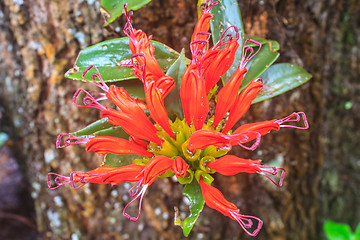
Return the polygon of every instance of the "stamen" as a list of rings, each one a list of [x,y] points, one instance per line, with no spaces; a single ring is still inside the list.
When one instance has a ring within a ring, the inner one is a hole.
[[[141,211],[142,201],[145,193],[149,185],[147,184],[145,185],[144,185],[140,192],[126,205],[123,211],[123,216],[127,218],[132,221],[137,221],[139,219]],[[136,200],[139,198],[140,197],[139,205],[138,210],[138,214],[136,218],[131,216],[125,212],[128,207]]]
[[[132,35],[134,34],[134,30],[131,23],[131,16],[133,15],[133,11],[127,12],[127,3],[125,3],[124,6],[124,10],[123,10],[127,21],[123,29],[123,31],[129,38],[130,36],[128,35]]]
[[[130,187],[129,194],[132,198],[133,197],[137,194],[142,183],[143,179],[140,180],[140,181],[135,184],[131,189]],[[134,189],[136,188],[136,190],[134,193]]]
[[[103,176],[105,174],[93,174],[91,175],[85,172],[78,171],[74,171],[70,173],[70,180],[72,188],[76,189],[80,188],[88,183],[92,180]],[[81,184],[77,186],[75,185],[74,176],[74,175],[78,175],[76,174],[82,175],[78,178],[80,178],[80,181],[79,181]],[[90,177],[85,181],[84,179],[85,177]]]
[[[309,127],[309,125],[306,116],[304,112],[295,112],[290,115],[282,119],[280,119],[276,121],[274,121],[280,125],[280,128],[281,127],[286,127],[298,129],[308,129]],[[281,125],[282,124],[288,122],[298,122],[301,120],[301,116],[303,117],[304,123],[304,127],[300,127],[293,125]],[[295,119],[291,119],[294,117],[295,117]]]
[[[78,107],[88,107],[97,109],[102,110],[106,110],[106,107],[102,106],[98,101],[99,100],[103,100],[100,98],[97,99],[89,93],[89,92],[83,89],[78,89],[75,93],[73,97],[73,104]],[[76,99],[81,92],[83,92],[87,95],[83,98],[83,101],[82,101],[84,105],[80,105],[76,103]]]
[[[123,60],[120,62],[120,66],[125,67],[132,69],[135,73],[135,75],[139,77],[142,82],[144,82],[145,78],[145,74],[146,58],[144,53],[135,53],[137,54],[133,54],[130,59]],[[138,60],[135,58],[139,57],[142,58],[143,64],[140,64]]]
[[[83,138],[75,136],[69,133],[62,133],[58,135],[56,142],[56,148],[63,148],[71,145],[87,143],[90,140],[87,138]],[[63,136],[69,136],[62,142],[65,144],[61,145],[61,141]]]
[[[247,150],[252,150],[256,149],[259,144],[261,139],[261,135],[259,132],[253,131],[249,131],[241,133],[232,135],[224,135],[225,138],[235,142],[242,147]],[[248,133],[255,134],[256,134],[256,141],[249,147],[246,146],[242,144],[242,142],[247,141],[248,138],[246,134],[250,134]],[[237,138],[241,136],[243,136],[243,139],[240,140]]]
[[[271,166],[256,165],[261,169],[261,173],[260,171],[259,174],[263,175],[266,177],[273,183],[277,186],[280,187],[283,185],[283,181],[285,176],[285,172],[286,172],[284,168],[278,168]],[[280,179],[278,183],[272,178],[277,175],[280,172],[281,172],[281,174]],[[270,169],[272,170],[267,170]],[[279,171],[280,169],[281,171]]]
[[[190,44],[190,49],[193,56],[195,52],[199,50],[203,52],[204,46],[207,46],[207,49],[204,51],[206,52],[208,48],[209,40],[211,35],[209,32],[197,32],[194,39]],[[197,44],[201,46],[201,48],[197,47],[191,47],[196,44]],[[202,36],[205,36],[205,38],[200,37]]]
[[[251,236],[256,236],[259,232],[263,224],[262,220],[254,216],[243,215],[236,212],[230,210],[229,213],[230,213],[232,217],[234,217],[237,222],[238,222],[245,232]],[[256,220],[257,224],[256,226],[251,219]],[[251,231],[250,233],[251,229],[255,229],[252,232]]]
[[[251,39],[246,39],[246,40],[243,45],[243,51],[242,58],[240,64],[241,67],[239,68],[244,68],[247,64],[260,50],[262,45],[261,43]],[[251,42],[259,46],[258,50],[254,53],[254,49],[253,47],[249,47],[245,49],[246,44],[247,42]]]
[[[52,190],[59,188],[61,186],[66,184],[70,182],[70,178],[66,176],[61,175],[56,173],[48,173],[47,176],[47,184],[49,189]],[[51,183],[50,178],[51,175],[55,175],[54,183],[57,184],[53,187],[51,187]]]
[[[102,89],[106,92],[108,92],[109,88],[106,84],[102,78],[100,73],[98,69],[95,65],[89,65],[84,71],[82,75],[82,79],[85,81],[90,83]],[[85,77],[85,76],[90,69],[94,67],[96,69],[97,73],[98,74],[93,74],[91,77],[92,81],[87,80]],[[98,81],[95,80],[95,77],[98,78]]]
[[[211,8],[220,3],[220,1],[207,0],[203,11],[205,12],[209,12],[211,9]],[[209,3],[210,1],[210,5]]]
[[[218,48],[231,43],[238,40],[239,38],[239,32],[237,27],[233,25],[230,25],[222,34],[222,35],[219,40],[214,46],[213,48]],[[230,28],[234,28],[236,36],[237,37],[233,38],[232,33],[226,33]],[[227,38],[229,39],[226,39]]]

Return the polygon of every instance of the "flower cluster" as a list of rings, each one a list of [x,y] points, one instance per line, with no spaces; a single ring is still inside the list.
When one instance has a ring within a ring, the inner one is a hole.
[[[88,183],[109,184],[116,185],[122,182],[135,182],[134,186],[130,189],[129,194],[133,198],[123,210],[123,215],[133,221],[139,220],[141,205],[145,192],[158,176],[175,176],[182,185],[197,181],[201,189],[206,205],[237,221],[249,235],[256,236],[263,224],[259,218],[242,214],[236,205],[226,200],[222,193],[211,185],[213,179],[210,175],[216,172],[223,175],[233,175],[244,172],[249,173],[257,173],[266,177],[278,186],[282,185],[285,172],[282,168],[261,165],[261,160],[244,159],[227,153],[233,146],[238,145],[248,150],[254,150],[259,144],[261,137],[273,130],[277,131],[284,127],[307,129],[308,125],[305,114],[301,112],[294,113],[284,118],[242,125],[234,130],[234,126],[250,107],[251,103],[263,88],[262,79],[254,79],[239,95],[239,89],[243,78],[247,71],[246,64],[257,54],[252,47],[243,47],[243,56],[237,69],[229,81],[218,92],[214,117],[209,115],[209,93],[233,63],[238,44],[239,33],[235,25],[228,28],[215,46],[209,47],[209,32],[211,16],[210,8],[218,3],[211,1],[205,8],[195,27],[190,46],[192,58],[182,77],[180,92],[184,119],[170,120],[164,105],[164,99],[175,88],[175,81],[163,72],[154,56],[154,48],[150,43],[151,38],[142,31],[134,29],[130,22],[132,13],[126,13],[127,21],[124,31],[129,38],[129,46],[133,55],[131,59],[121,63],[125,67],[131,68],[143,84],[145,95],[145,102],[132,98],[124,88],[106,84],[95,66],[91,65],[84,72],[82,76],[85,82],[85,74],[94,67],[98,73],[93,74],[91,83],[100,88],[104,92],[88,91],[80,88],[74,95],[73,102],[76,106],[96,108],[101,111],[100,115],[113,125],[122,127],[130,136],[128,140],[112,136],[96,136],[85,138],[66,133],[60,134],[56,144],[58,148],[76,144],[85,144],[85,150],[95,152],[100,155],[115,154],[134,154],[142,156],[131,164],[119,167],[102,166],[87,172],[74,171],[68,177],[52,173],[48,173],[48,185],[50,189],[55,189],[69,182],[73,188],[79,188]],[[131,216],[125,211],[135,200],[139,200],[138,216]],[[117,106],[116,110],[99,103],[104,100],[110,100]],[[302,118],[304,122],[304,127],[287,124],[289,122],[299,122]],[[80,93],[85,94],[80,105],[76,103]],[[246,40],[256,45],[261,49],[261,44],[253,40]]]

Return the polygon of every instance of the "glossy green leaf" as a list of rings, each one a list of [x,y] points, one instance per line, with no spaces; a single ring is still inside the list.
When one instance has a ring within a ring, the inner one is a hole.
[[[126,155],[112,154],[110,153],[105,156],[105,160],[103,164],[103,166],[119,167],[124,166],[131,164],[132,164],[134,159],[140,159],[143,157],[139,155],[130,154],[132,155]]]
[[[358,223],[357,228],[356,228],[354,236],[354,240],[360,240],[360,223]]]
[[[267,43],[262,45],[261,49],[249,62],[245,67],[249,70],[248,71],[244,77],[241,87],[241,90],[247,86],[251,81],[257,78],[276,61],[280,54],[277,52],[280,48],[279,44],[275,41],[268,41]],[[254,49],[255,53],[258,49]]]
[[[325,221],[324,226],[324,228],[325,234],[328,240],[352,240],[352,235],[353,235],[349,225],[330,221]]]
[[[184,48],[181,52],[179,57],[169,69],[166,74],[174,79],[176,83],[174,90],[170,92],[168,96],[165,99],[165,106],[168,112],[169,116],[169,117],[176,116],[180,119],[183,119],[183,111],[181,102],[180,97],[180,89],[182,77],[184,73],[187,66],[185,61]]]
[[[130,10],[136,10],[140,8],[150,2],[152,0],[130,0],[132,1],[126,0],[101,0],[101,5],[102,7],[101,12],[105,19],[105,23],[104,26],[108,25],[123,14],[124,4],[128,2],[127,8],[128,12]]]
[[[136,77],[133,71],[129,68],[120,66],[120,62],[123,60],[129,59],[132,55],[128,44],[130,40],[126,37],[105,41],[89,47],[80,52],[73,68],[72,68],[66,72],[65,77],[77,80],[82,80],[82,74],[85,69],[92,64],[96,66],[105,82],[113,82],[131,79],[135,79]],[[163,44],[155,41],[151,41],[151,44],[155,47],[155,51],[154,55],[164,72],[172,65],[179,56],[179,53]],[[85,76],[86,80],[91,80],[91,75],[96,72],[93,67]]]
[[[183,230],[183,233],[186,238],[189,234],[192,228],[199,216],[203,208],[205,203],[202,194],[200,186],[195,177],[191,183],[186,185],[183,191],[183,195],[187,197],[190,203],[190,214],[185,220],[181,220],[179,216],[175,216],[175,224],[180,226]]]
[[[299,86],[307,82],[311,78],[311,74],[307,72],[301,67],[293,64],[287,63],[279,63],[281,64],[276,64],[267,69],[260,77],[263,81],[264,87],[257,97],[252,103],[255,103],[274,97]]]
[[[133,80],[126,80],[113,83],[115,85],[118,87],[123,87],[129,94],[132,97],[139,100],[145,100],[144,86],[142,82],[141,81],[136,79],[131,79]]]
[[[218,42],[220,38],[223,33],[229,26],[233,25],[237,27],[239,31],[239,36],[238,44],[239,42],[239,47],[235,55],[235,58],[233,64],[223,77],[223,80],[225,83],[228,82],[231,77],[236,70],[241,60],[242,55],[242,51],[244,31],[241,16],[240,10],[238,4],[236,0],[222,0],[218,5],[214,6],[211,10],[211,12],[214,16],[210,23],[211,23],[212,38],[214,43]],[[232,33],[231,31],[228,33]]]
[[[251,39],[261,43],[261,44],[265,44],[269,41],[266,39],[261,37],[255,36],[253,36],[245,34],[245,40],[247,39]],[[246,47],[257,47],[257,45],[251,42],[247,42],[245,46]]]
[[[120,138],[127,139],[129,138],[129,134],[128,134],[120,127],[112,127],[110,128],[98,131],[92,134],[95,136],[111,136]]]
[[[113,125],[108,122],[107,123],[107,118],[103,118],[94,122],[82,129],[76,132],[72,133],[74,135],[79,137],[82,136],[91,135],[96,132],[113,127]]]

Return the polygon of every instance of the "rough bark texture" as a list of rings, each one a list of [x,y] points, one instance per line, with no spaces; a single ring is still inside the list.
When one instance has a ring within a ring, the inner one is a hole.
[[[360,36],[359,1],[311,0],[298,1],[240,1],[246,32],[276,40],[282,45],[280,62],[289,61],[302,66],[313,75],[313,79],[302,87],[269,101],[254,105],[242,122],[251,122],[283,117],[295,111],[306,111],[310,124],[310,131],[287,129],[264,137],[259,148],[253,154],[242,150],[236,153],[242,156],[263,159],[265,163],[275,161],[284,165],[287,171],[285,186],[277,189],[257,175],[242,175],[231,177],[218,176],[214,184],[221,189],[227,199],[237,204],[244,213],[258,216],[263,219],[265,224],[257,239],[323,239],[322,224],[325,218],[348,223],[354,228],[360,220],[360,174],[360,148],[359,144],[360,130],[357,124],[360,120],[360,89],[359,76]],[[83,127],[97,118],[96,112],[77,108],[71,105],[72,93],[84,83],[64,79],[63,73],[72,66],[80,49],[98,42],[121,35],[115,31],[107,31],[124,25],[123,18],[106,30],[102,26],[99,2],[76,0],[27,0],[23,1],[3,0],[0,4],[0,108],[3,116],[1,130],[10,134],[16,158],[26,175],[34,203],[38,230],[44,239],[178,239],[182,237],[182,230],[173,224],[174,206],[179,206],[185,212],[186,206],[182,204],[181,187],[167,180],[159,181],[151,187],[145,198],[142,215],[137,223],[130,222],[122,216],[122,210],[127,200],[127,184],[116,187],[91,185],[77,191],[64,187],[57,191],[48,191],[46,184],[46,174],[50,171],[66,174],[74,170],[88,170],[97,166],[101,160],[98,156],[84,153],[83,148],[74,146],[61,150],[55,149],[55,138],[61,132],[71,132]],[[161,41],[179,51],[188,44],[196,19],[196,3],[189,0],[174,0],[168,1],[154,0],[134,14],[133,23],[136,28],[141,28],[155,39]],[[190,236],[194,239],[249,239],[235,221],[205,207]]]

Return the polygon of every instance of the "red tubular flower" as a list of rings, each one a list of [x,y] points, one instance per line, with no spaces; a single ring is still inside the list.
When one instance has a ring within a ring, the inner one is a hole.
[[[118,154],[135,154],[148,157],[152,157],[154,155],[146,150],[146,149],[132,141],[127,141],[127,140],[115,137],[107,136],[98,136],[90,139],[86,145],[85,149],[87,152],[92,151],[96,152],[100,155],[104,155],[109,153]]]
[[[192,44],[190,45],[191,51],[193,54],[197,51],[202,51],[207,42],[210,35],[208,32],[210,28],[210,21],[213,17],[211,13],[210,12],[211,8],[219,3],[218,1],[214,2],[212,0],[209,5],[207,4],[201,15],[198,20],[195,26],[194,31],[191,38],[191,42]]]
[[[261,90],[262,90],[263,86],[262,80],[260,78],[253,80],[241,93],[235,103],[230,110],[230,114],[223,131],[226,134],[243,115],[247,112],[250,107],[251,103],[256,97]]]
[[[276,119],[272,120],[271,120],[255,123],[246,124],[242,125],[233,132],[233,134],[239,134],[243,133],[246,134],[247,138],[243,143],[248,142],[253,140],[258,136],[257,133],[258,133],[262,136],[267,134],[272,130],[278,131],[280,128],[280,124],[278,124]]]
[[[111,100],[119,107],[121,111],[128,113],[140,114],[142,113],[146,116],[142,111],[147,109],[146,103],[145,105],[143,101],[137,100],[131,97],[127,91],[122,87],[118,87],[114,85],[111,85],[107,94],[106,93],[107,98]]]
[[[156,134],[157,130],[158,131],[144,113],[140,115],[135,115],[122,112],[113,109],[109,109],[101,112],[101,117],[108,117],[108,122],[116,126],[120,126],[129,134],[138,138],[147,140],[155,143],[161,145],[162,141]]]
[[[261,160],[254,160],[239,158],[233,155],[227,155],[218,159],[214,162],[207,163],[207,166],[223,175],[234,175],[243,172],[250,173],[254,173],[261,172],[261,170],[259,167]]]
[[[245,132],[237,134],[228,135],[212,130],[202,129],[197,131],[192,134],[189,140],[188,147],[188,151],[192,152],[196,149],[203,149],[209,146],[213,146],[224,149],[230,150],[233,145],[239,145],[244,148],[248,150],[253,150],[259,145],[260,139],[260,134],[253,132]],[[256,142],[249,147],[243,145],[243,143],[246,143],[248,138],[247,134],[256,134]]]
[[[286,127],[300,129],[308,129],[309,125],[307,121],[306,116],[303,112],[299,112],[297,113],[295,112],[290,115],[282,119],[276,119],[255,123],[245,124],[236,129],[233,133],[234,135],[239,134],[243,134],[247,136],[247,137],[246,141],[242,142],[245,143],[254,140],[258,135],[259,134],[262,136],[268,134],[272,130],[279,131],[281,127]],[[303,117],[304,123],[304,127],[294,126],[296,125],[284,125],[284,123],[291,122],[297,122],[301,120],[301,117]]]
[[[235,56],[237,50],[239,45],[237,41],[239,37],[238,29],[234,26],[230,26],[229,28],[225,30],[223,34],[217,44],[216,44],[206,52],[203,58],[203,68],[205,79],[206,87],[206,93],[208,93],[220,79],[222,75],[226,73],[233,63]],[[235,29],[236,38],[233,38],[231,34],[224,34],[231,28]]]
[[[240,158],[236,156],[232,155],[227,155],[218,159],[214,162],[207,163],[207,167],[208,167],[218,172],[223,175],[234,175],[242,172],[249,173],[258,173],[266,177],[273,183],[277,186],[281,187],[283,183],[283,180],[285,176],[285,170],[286,169],[260,165],[261,160],[253,160]],[[274,181],[272,177],[278,175],[276,174],[281,173],[279,183]]]
[[[247,71],[246,67],[241,69],[239,67],[237,70],[229,81],[219,92],[217,97],[217,101],[215,113],[213,122],[213,126],[216,128],[216,127],[219,123],[225,114],[225,113],[229,111],[234,104],[238,96],[238,90],[240,87],[244,76]]]
[[[88,183],[106,184],[110,183],[114,185],[118,184],[124,181],[131,182],[135,182],[140,180],[141,176],[140,174],[144,167],[145,166],[140,165],[132,164],[127,166],[117,167],[102,166],[88,172],[84,172],[76,171],[71,173],[69,177],[64,176],[54,173],[49,173],[47,176],[47,181],[49,189],[55,189],[67,183],[71,183],[71,186],[76,189],[81,187]],[[52,175],[56,176],[54,180],[55,184],[55,187],[52,187],[50,178]],[[80,185],[76,186],[75,183],[80,183]]]
[[[127,22],[124,28],[124,32],[129,38],[129,45],[131,52],[135,55],[140,53],[144,55],[144,57],[136,57],[137,62],[141,65],[145,66],[144,72],[152,74],[158,78],[162,77],[164,74],[161,69],[155,57],[154,58],[154,53],[155,49],[150,43],[152,36],[147,37],[147,35],[141,30],[135,30],[131,24],[131,18],[132,12],[127,13],[126,7],[125,5],[124,9],[127,20]]]
[[[256,236],[260,230],[262,226],[263,222],[258,218],[253,216],[243,215],[239,213],[241,211],[232,203],[227,201],[221,192],[216,188],[211,186],[204,182],[204,181],[201,177],[199,181],[203,196],[206,205],[218,211],[224,215],[229,217],[232,219],[237,221],[246,233],[247,233],[251,236]],[[257,221],[257,225],[254,225],[253,220]]]
[[[165,76],[155,81],[150,82],[145,85],[145,95],[150,115],[171,137],[175,138],[175,135],[172,130],[170,126],[168,116],[164,104],[164,100],[167,95],[174,89],[175,85],[174,81],[171,77]]]
[[[142,178],[133,188],[137,188],[135,192],[132,192],[133,189],[130,189],[130,195],[135,197],[125,206],[123,211],[123,215],[130,220],[137,221],[139,218],[141,211],[142,200],[147,189],[156,179],[160,175],[164,173],[169,169],[173,169],[177,176],[185,176],[188,165],[184,162],[185,161],[178,156],[176,160],[163,156],[156,156],[149,161],[146,165],[141,174]],[[139,198],[140,198],[139,203],[138,214],[136,218],[131,216],[126,213],[126,209]],[[139,190],[140,184],[142,187],[140,191]]]
[[[180,94],[181,99],[183,108],[185,121],[190,125],[192,119],[194,125],[197,130],[202,128],[209,110],[209,103],[207,98],[207,94],[205,90],[205,82],[203,78],[200,74],[197,67],[197,63],[192,63],[186,70],[182,78]]]
[[[191,124],[190,105],[192,100],[192,96],[189,90],[190,88],[191,90],[194,81],[196,81],[197,74],[193,72],[197,70],[195,63],[191,63],[186,69],[183,75],[181,83],[180,92],[180,96],[182,104],[184,114],[184,118],[187,124],[189,125]]]
[[[189,166],[181,157],[177,156],[174,161],[172,166],[171,169],[176,175],[176,177],[185,177],[187,173]]]

